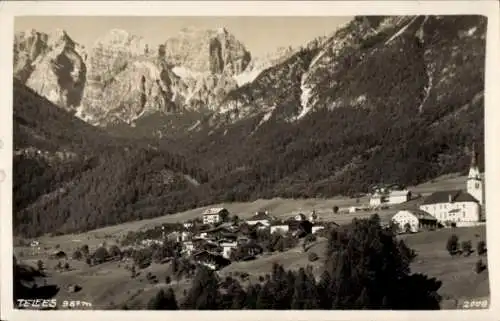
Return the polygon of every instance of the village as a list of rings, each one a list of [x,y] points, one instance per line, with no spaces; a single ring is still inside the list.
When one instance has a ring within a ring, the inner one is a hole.
[[[91,266],[111,260],[134,261],[133,265],[141,269],[150,265],[153,257],[158,262],[166,263],[176,258],[186,259],[195,264],[201,264],[215,270],[221,269],[236,261],[255,260],[258,256],[277,251],[283,251],[299,246],[304,250],[319,237],[328,237],[328,231],[340,225],[329,217],[335,215],[354,216],[360,213],[375,214],[381,211],[391,213],[380,220],[381,224],[399,234],[417,233],[421,231],[432,231],[445,228],[485,225],[484,204],[484,180],[477,166],[477,156],[473,147],[467,182],[463,189],[437,191],[426,196],[412,194],[411,190],[403,189],[396,185],[382,186],[375,186],[366,204],[362,204],[357,200],[356,205],[342,208],[334,206],[329,213],[312,209],[307,215],[302,211],[292,213],[286,218],[276,218],[269,210],[258,211],[246,219],[239,218],[237,213],[230,213],[228,209],[221,207],[208,208],[197,218],[175,223],[168,223],[129,233],[108,250],[105,243],[101,243],[92,254],[87,249],[77,248],[70,258],[80,260],[86,259],[87,264]],[[68,259],[69,255],[57,247],[50,257],[54,259]],[[34,239],[30,245],[33,254],[40,254],[40,242]],[[57,269],[63,269],[64,264],[58,263]],[[311,254],[310,261],[315,260]]]

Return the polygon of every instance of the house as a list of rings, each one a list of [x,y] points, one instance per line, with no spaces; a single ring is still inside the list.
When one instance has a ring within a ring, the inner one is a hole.
[[[224,219],[228,217],[229,213],[227,209],[223,208],[212,208],[205,210],[202,215],[203,215],[203,224],[215,224],[224,221]]]
[[[454,223],[458,226],[470,225],[480,221],[480,216],[481,207],[478,201],[470,194],[461,190],[452,190],[448,191],[440,191],[432,194],[426,198],[419,208],[435,217],[439,223],[446,224],[447,222]]]
[[[39,245],[39,241],[33,240],[30,244],[31,247],[38,247]]]
[[[375,207],[379,206],[383,203],[385,202],[385,196],[378,192],[376,192],[372,194],[369,202],[370,206]]]
[[[360,209],[354,206],[353,206],[349,208],[349,213],[355,213],[360,210]]]
[[[192,258],[195,262],[199,264],[203,265],[213,270],[218,270],[230,264],[232,262],[231,261],[219,254],[214,253],[204,250],[193,254]]]
[[[315,210],[313,210],[310,215],[309,217],[309,221],[313,222],[313,223],[317,221],[319,217]]]
[[[225,258],[229,259],[231,251],[232,250],[238,246],[238,243],[236,242],[221,242],[220,245],[222,248],[222,256]]]
[[[258,222],[252,226],[255,229],[260,230],[265,229],[269,227],[269,225],[266,225],[261,222]]]
[[[475,225],[483,219],[482,213],[484,202],[484,182],[477,165],[477,154],[473,145],[471,156],[471,162],[466,185],[466,191],[460,190],[441,191],[433,193],[425,199],[420,209],[429,213],[435,217],[439,223],[453,223],[457,226],[466,226]]]
[[[52,259],[67,259],[67,256],[65,252],[61,250],[57,250],[59,251],[54,251],[49,257]]]
[[[238,245],[242,245],[246,244],[251,240],[247,237],[243,236],[239,236],[236,241]]]
[[[284,234],[288,232],[289,230],[289,225],[285,224],[282,224],[278,225],[274,225],[270,227],[270,232],[271,234],[275,233],[279,233]]]
[[[300,238],[303,237],[308,234],[312,233],[312,229],[313,223],[307,220],[300,220],[302,221],[295,220],[291,220],[289,221],[288,222],[289,229],[293,234],[293,235]]]
[[[264,226],[269,226],[272,219],[267,211],[263,212],[256,212],[254,216],[250,219],[246,221],[247,224],[252,226],[258,223],[262,224]]]
[[[229,227],[222,225],[221,225],[214,228],[209,229],[201,232],[200,237],[207,238],[215,239],[219,239],[225,237],[232,237],[236,231],[233,229]]]
[[[263,248],[253,240],[250,240],[250,241],[246,243],[239,246],[239,250],[243,255],[243,260],[252,259],[263,252]]]
[[[182,243],[182,252],[186,253],[187,255],[191,255],[194,251],[195,248],[194,243],[193,241],[186,241]]]
[[[304,213],[300,213],[296,215],[295,216],[295,220],[298,221],[305,221],[307,219],[306,215],[302,214]]]
[[[312,234],[314,234],[321,230],[322,230],[326,227],[325,226],[319,225],[314,225],[316,226],[312,226],[312,231],[311,229]]]
[[[163,241],[162,240],[150,239],[145,239],[141,241],[141,245],[146,247],[151,246],[154,244],[159,245],[163,245]]]
[[[183,231],[181,234],[180,239],[181,242],[186,241],[192,238],[192,233],[187,231]]]
[[[192,228],[194,225],[194,223],[192,222],[187,222],[183,223],[183,225],[184,229],[188,230]]]
[[[407,190],[394,190],[389,192],[388,199],[388,204],[399,204],[407,202],[411,199],[411,192]]]
[[[391,221],[395,223],[398,227],[400,231],[404,231],[413,233],[418,231],[423,228],[433,228],[437,227],[437,219],[433,216],[426,212],[418,209],[411,210],[402,210],[398,212],[392,217]]]

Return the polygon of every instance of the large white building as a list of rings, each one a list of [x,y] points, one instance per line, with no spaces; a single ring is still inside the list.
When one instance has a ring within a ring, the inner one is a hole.
[[[258,223],[262,224],[264,226],[269,226],[272,219],[267,210],[264,212],[257,212],[253,217],[246,221],[247,224],[250,225],[255,225]]]
[[[394,190],[389,193],[388,198],[388,204],[399,204],[407,202],[411,199],[411,192],[407,190]]]
[[[203,212],[203,224],[213,224],[218,223],[223,221],[223,217],[229,215],[229,212],[224,208],[209,208]]]
[[[473,147],[471,165],[466,186],[468,191],[457,190],[443,191],[435,192],[426,198],[420,208],[420,209],[429,213],[435,217],[441,223],[452,222],[459,226],[473,225],[481,220],[481,208],[484,203],[484,183],[477,165],[477,155]]]
[[[422,228],[434,228],[437,224],[437,220],[435,217],[424,211],[416,209],[417,210],[402,210],[398,212],[393,216],[391,220],[398,225],[399,230],[404,232],[418,232]],[[407,226],[410,229],[407,231]]]

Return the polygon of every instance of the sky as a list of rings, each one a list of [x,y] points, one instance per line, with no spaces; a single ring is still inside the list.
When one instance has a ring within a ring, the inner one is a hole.
[[[319,36],[332,34],[341,24],[349,21],[352,17],[252,17],[128,17],[84,16],[79,17],[71,16],[32,16],[30,17],[16,17],[14,28],[16,32],[32,29],[48,33],[58,29],[64,29],[72,39],[88,48],[92,47],[96,39],[111,29],[123,29],[132,34],[144,37],[147,42],[153,46],[160,44],[168,37],[174,35],[184,27],[211,28],[224,27],[246,46],[250,52],[256,56],[271,52],[280,47],[302,45]]]

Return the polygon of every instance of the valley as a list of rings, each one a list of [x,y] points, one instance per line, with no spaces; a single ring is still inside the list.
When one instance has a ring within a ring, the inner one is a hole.
[[[464,16],[388,16],[356,17],[323,36],[316,37],[298,47],[286,47],[257,58],[228,28],[185,28],[170,34],[157,48],[128,30],[110,29],[96,39],[94,45],[86,48],[62,28],[50,33],[33,30],[16,33],[14,48],[14,146],[13,227],[15,260],[47,275],[42,279],[17,287],[29,294],[45,282],[59,286],[55,299],[91,302],[93,309],[156,309],[168,303],[196,309],[265,308],[289,309],[382,307],[400,309],[461,309],[467,300],[489,297],[487,255],[479,244],[486,239],[484,204],[484,85],[486,17]],[[380,259],[387,265],[388,273],[381,268]],[[446,245],[456,236],[456,245]],[[394,220],[401,213],[401,224]]]

